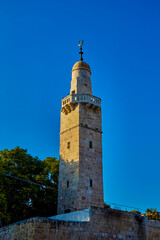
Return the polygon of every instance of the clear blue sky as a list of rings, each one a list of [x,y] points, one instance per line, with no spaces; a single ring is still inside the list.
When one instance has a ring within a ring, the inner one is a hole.
[[[92,74],[93,95],[102,98],[103,148],[104,192],[105,201],[143,208],[151,207],[160,209],[160,82],[160,2],[153,0],[113,0],[60,1],[48,0],[0,0],[0,139],[0,150],[13,148],[17,146],[28,149],[28,153],[43,159],[48,156],[59,157],[59,134],[61,99],[69,93],[72,67],[75,62],[79,60],[77,41],[84,38],[84,60],[91,66]]]

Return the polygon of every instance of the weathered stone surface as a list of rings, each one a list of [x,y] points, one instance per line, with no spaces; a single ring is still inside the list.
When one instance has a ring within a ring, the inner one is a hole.
[[[109,209],[91,207],[90,212],[90,222],[72,222],[52,220],[47,218],[34,218],[18,223],[13,224],[0,229],[0,240],[103,240],[160,240],[160,222],[156,221],[150,221],[145,218],[138,215],[134,213],[129,213],[124,211]]]
[[[83,62],[79,61],[81,62],[77,62],[75,65],[79,63],[80,63],[78,68],[73,66],[72,72],[72,76],[71,85],[70,94],[75,93],[91,94],[92,95],[91,77],[90,67],[89,69],[83,67],[85,66],[82,66],[82,63],[85,64],[87,63]]]
[[[72,72],[71,91],[71,95],[62,100],[62,102],[60,136],[60,159],[59,178],[58,201],[58,214],[64,213],[66,211],[74,211],[88,208],[91,206],[103,207],[104,204],[103,199],[103,190],[102,167],[102,145],[101,112],[100,99],[87,94],[92,94],[92,87],[90,78],[91,74],[89,70],[81,69],[79,65],[79,69],[75,68]],[[74,90],[74,94],[82,94],[83,96],[77,96],[73,104],[72,93]],[[71,110],[72,103],[74,106]]]

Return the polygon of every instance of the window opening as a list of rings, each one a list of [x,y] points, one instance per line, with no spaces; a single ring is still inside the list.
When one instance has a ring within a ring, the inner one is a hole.
[[[69,188],[69,180],[67,180],[67,188]]]
[[[91,178],[90,180],[90,187],[94,186],[93,185],[93,182]]]
[[[70,147],[70,142],[68,142],[67,145],[67,149],[71,148]]]
[[[89,141],[89,148],[93,149],[92,148],[93,146],[92,141]]]
[[[71,92],[73,93],[71,94],[75,94],[75,90]]]

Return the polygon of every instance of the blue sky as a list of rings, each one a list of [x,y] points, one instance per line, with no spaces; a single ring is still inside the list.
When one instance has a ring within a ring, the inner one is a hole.
[[[160,16],[159,12],[160,6],[159,1],[128,0],[70,1],[32,0],[22,1],[0,0],[0,139],[0,150],[13,148],[17,146],[27,149],[29,153],[42,159],[48,156],[59,157],[59,135],[61,99],[69,93],[72,67],[79,58],[77,42],[84,38],[84,60],[90,65],[92,72],[93,95],[102,98],[103,151],[104,191],[105,201],[143,208],[157,207],[160,212],[160,182],[159,178],[160,170],[160,60]]]

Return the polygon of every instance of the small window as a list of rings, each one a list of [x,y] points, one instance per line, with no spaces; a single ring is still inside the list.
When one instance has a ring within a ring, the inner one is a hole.
[[[67,149],[71,148],[70,147],[70,142],[68,142],[67,145]]]
[[[69,188],[69,180],[67,180],[67,188]]]
[[[75,94],[75,90],[71,92],[73,93],[71,94]]]
[[[92,179],[90,179],[90,187],[94,186],[93,185]]]
[[[89,141],[89,148],[93,149],[92,148],[93,146],[92,141]]]

